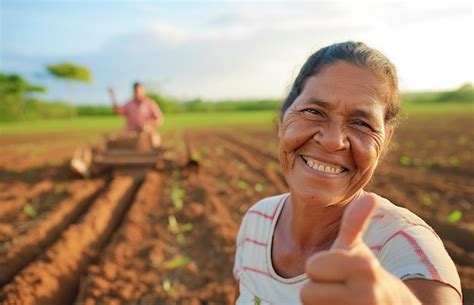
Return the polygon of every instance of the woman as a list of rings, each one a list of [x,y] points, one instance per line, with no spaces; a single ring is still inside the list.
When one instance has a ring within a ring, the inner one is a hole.
[[[361,43],[346,42],[328,46],[311,55],[298,75],[281,111],[279,134],[279,156],[282,169],[290,189],[290,193],[263,199],[253,206],[245,215],[238,235],[234,274],[239,283],[240,293],[238,304],[461,304],[461,292],[459,276],[440,239],[424,221],[407,210],[396,206],[386,199],[363,190],[371,178],[392,137],[400,107],[396,69],[381,53]]]

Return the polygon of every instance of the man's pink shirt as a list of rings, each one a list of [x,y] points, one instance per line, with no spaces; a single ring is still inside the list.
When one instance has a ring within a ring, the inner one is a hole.
[[[126,116],[126,124],[125,131],[133,131],[138,132],[142,131],[146,123],[155,123],[162,120],[162,113],[161,111],[154,101],[146,97],[142,102],[138,102],[135,100],[131,100],[124,105],[117,108],[117,113]]]

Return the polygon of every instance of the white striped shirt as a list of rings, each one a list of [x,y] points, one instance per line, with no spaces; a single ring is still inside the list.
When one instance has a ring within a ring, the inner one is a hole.
[[[402,280],[413,278],[424,278],[445,283],[453,287],[461,294],[461,284],[455,265],[447,253],[441,240],[431,227],[420,218],[405,208],[397,207],[388,200],[379,196],[379,205],[363,236],[363,240],[372,251],[386,270]],[[237,248],[234,267],[234,277],[239,281],[240,295],[236,303],[237,305],[272,304],[290,305],[295,304],[301,304],[299,297],[300,288],[308,281],[306,274],[302,274],[291,278],[283,278],[275,272],[271,259],[271,247],[275,226],[284,204],[286,198],[289,193],[262,199],[250,208],[243,219],[237,239]]]

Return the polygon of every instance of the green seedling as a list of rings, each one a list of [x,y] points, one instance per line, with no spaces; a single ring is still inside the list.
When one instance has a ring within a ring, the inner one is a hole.
[[[174,234],[178,234],[179,232],[179,225],[177,220],[175,216],[174,215],[170,215],[168,218],[169,225],[168,226],[170,232]]]
[[[181,256],[178,257],[173,259],[172,259],[163,263],[163,268],[167,270],[171,270],[175,269],[180,268],[188,264],[192,261],[189,257]]]
[[[174,215],[170,215],[168,218],[168,222],[169,222],[168,228],[171,233],[175,235],[177,235],[188,232],[192,231],[193,227],[192,223],[187,223],[182,225],[178,223],[178,222],[175,216]]]
[[[193,227],[193,224],[191,223],[187,223],[183,225],[182,225],[179,232],[184,233],[192,231]]]
[[[411,165],[412,161],[412,160],[409,156],[403,155],[401,156],[399,161],[401,165],[407,166]]]
[[[191,155],[191,159],[198,161],[201,159],[201,154],[198,152],[192,152]]]
[[[462,145],[464,145],[468,143],[468,138],[465,136],[460,136],[457,140],[457,144]]]
[[[183,198],[185,195],[185,191],[182,189],[180,187],[178,183],[174,183],[172,187],[171,194],[172,203],[176,209],[181,210],[183,206]]]
[[[163,289],[166,291],[164,292],[168,292],[171,291],[172,287],[172,286],[171,282],[167,279],[163,281]]]
[[[456,167],[460,165],[460,161],[456,156],[453,156],[449,157],[448,161],[450,165]]]
[[[220,155],[222,155],[224,152],[224,148],[221,146],[217,146],[215,149],[217,154]]]
[[[448,215],[448,222],[453,223],[458,222],[462,217],[462,212],[458,210],[456,210],[452,212]]]
[[[180,233],[176,235],[176,239],[178,243],[178,244],[182,244],[186,241],[185,240],[184,234]]]
[[[427,206],[430,206],[432,204],[432,200],[430,195],[428,194],[424,194],[423,197],[423,204]]]
[[[237,186],[241,189],[247,189],[248,187],[248,183],[243,180],[239,180],[237,184]]]
[[[165,291],[168,296],[172,297],[176,296],[177,293],[176,284],[173,284],[169,279],[165,279],[163,282],[162,287],[163,285],[163,290]]]
[[[258,297],[256,296],[255,295],[252,301],[254,302],[254,305],[261,305],[262,300]]]
[[[35,218],[37,216],[37,212],[36,210],[31,204],[27,203],[23,208],[23,212],[31,218]]]

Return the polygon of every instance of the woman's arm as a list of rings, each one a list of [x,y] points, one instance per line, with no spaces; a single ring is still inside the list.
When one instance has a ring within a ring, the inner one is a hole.
[[[324,304],[361,304],[382,305],[389,304],[393,305],[448,304],[461,305],[461,298],[455,289],[448,285],[435,280],[421,279],[407,279],[405,283],[400,279],[386,270],[362,240],[362,235],[369,219],[375,208],[375,198],[367,196],[354,203],[345,210],[338,236],[331,249],[327,251],[323,251],[314,255],[306,262],[306,272],[311,280],[301,289],[301,298],[304,305]]]
[[[405,284],[420,301],[422,304],[439,305],[449,304],[456,305],[461,305],[462,303],[461,297],[457,291],[452,287],[448,285],[434,280],[418,279],[412,279],[404,281]]]
[[[116,114],[123,114],[124,111],[123,111],[122,107],[118,106],[117,100],[115,92],[115,89],[112,87],[108,87],[107,89],[111,98],[112,102],[112,106]]]

